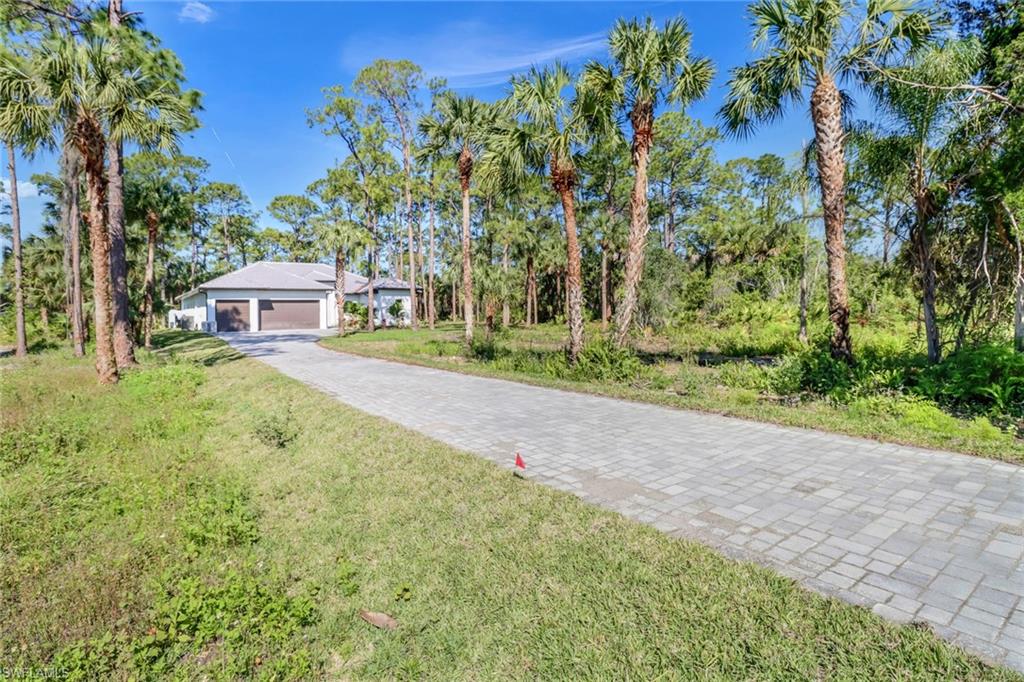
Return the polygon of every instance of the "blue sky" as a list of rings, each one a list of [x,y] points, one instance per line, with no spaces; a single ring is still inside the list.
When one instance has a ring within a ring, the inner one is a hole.
[[[708,98],[692,106],[689,113],[710,124],[723,98],[729,69],[749,59],[750,33],[743,2],[545,2],[483,3],[203,2],[143,2],[125,0],[125,11],[141,11],[145,22],[183,61],[190,86],[203,92],[202,128],[182,141],[184,153],[203,156],[211,163],[210,178],[240,184],[263,215],[263,224],[274,224],[264,209],[274,195],[301,192],[344,152],[339,144],[306,127],[304,111],[319,104],[321,86],[350,83],[359,68],[377,58],[408,58],[421,65],[428,74],[448,77],[451,86],[487,99],[499,98],[510,73],[557,59],[577,67],[589,59],[606,57],[605,36],[617,17],[651,16],[659,20],[682,14],[694,34],[694,53],[712,58],[718,71]],[[788,157],[813,135],[806,111],[800,108],[747,140],[727,140],[718,147],[720,159],[774,152]],[[28,233],[38,230],[43,202],[23,184],[23,224]],[[19,166],[19,180],[27,181],[31,173],[56,170],[53,157],[42,155]]]

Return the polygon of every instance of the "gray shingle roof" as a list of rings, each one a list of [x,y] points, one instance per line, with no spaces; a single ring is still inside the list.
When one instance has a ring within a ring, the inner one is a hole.
[[[333,290],[335,279],[333,266],[316,263],[276,262],[260,261],[213,279],[198,286],[195,290],[202,291],[213,289],[267,289],[290,290]],[[363,276],[346,271],[345,284],[346,294],[357,294],[366,291],[368,279]],[[408,283],[394,278],[377,278],[374,285],[375,289],[391,288],[398,289],[408,289]]]

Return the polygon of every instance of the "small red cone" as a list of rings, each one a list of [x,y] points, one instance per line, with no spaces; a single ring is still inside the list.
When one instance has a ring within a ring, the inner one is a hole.
[[[521,470],[525,470],[526,466],[524,461],[521,456],[520,453],[516,452],[515,463],[516,467]]]

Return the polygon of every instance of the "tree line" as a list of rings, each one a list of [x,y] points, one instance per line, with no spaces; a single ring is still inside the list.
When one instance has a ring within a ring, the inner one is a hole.
[[[969,342],[1010,337],[1024,351],[1022,83],[1024,9],[1020,3],[962,3],[933,8],[899,0],[875,0],[864,5],[827,0],[756,1],[749,7],[754,49],[750,61],[732,70],[715,127],[687,116],[688,105],[708,97],[716,65],[693,52],[685,20],[620,19],[608,35],[608,60],[590,62],[576,73],[559,63],[512,76],[505,97],[490,103],[453,90],[409,61],[378,59],[348,83],[323,88],[321,104],[306,111],[307,125],[340,142],[345,155],[300,193],[276,196],[265,210],[288,229],[260,228],[260,215],[238,186],[209,180],[206,161],[178,153],[177,138],[198,126],[199,94],[186,89],[181,63],[114,0],[104,7],[3,1],[4,19],[13,46],[0,53],[0,133],[7,145],[12,180],[15,148],[29,154],[46,146],[60,151],[60,174],[35,179],[52,202],[43,234],[20,244],[15,180],[11,182],[12,285],[18,353],[25,352],[25,296],[38,311],[60,311],[79,354],[89,332],[82,309],[90,297],[100,379],[109,382],[131,362],[134,340],[149,341],[156,313],[203,279],[257,259],[333,260],[339,291],[350,268],[370,277],[368,329],[375,327],[373,281],[386,274],[409,282],[411,326],[461,318],[470,345],[481,321],[488,336],[499,325],[559,320],[566,325],[570,363],[584,349],[587,319],[597,320],[617,345],[629,345],[637,329],[670,325],[683,312],[709,309],[722,288],[797,307],[801,342],[813,342],[811,327],[819,308],[828,320],[827,346],[834,359],[852,364],[856,321],[886,286],[914,304],[929,362]],[[771,155],[720,161],[715,148],[724,137],[764,134],[764,124],[803,110],[811,119],[808,142],[787,158]],[[855,117],[853,91],[869,100],[869,120]],[[121,150],[127,141],[141,151],[123,160]],[[339,333],[346,334],[344,310],[339,310]]]

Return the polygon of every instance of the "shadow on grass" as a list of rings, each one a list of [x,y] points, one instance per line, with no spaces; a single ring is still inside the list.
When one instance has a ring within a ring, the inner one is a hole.
[[[154,335],[152,344],[154,354],[160,357],[171,359],[179,357],[210,367],[238,360],[244,358],[243,354],[228,345],[223,341],[215,337],[199,332],[176,330],[167,330]]]

